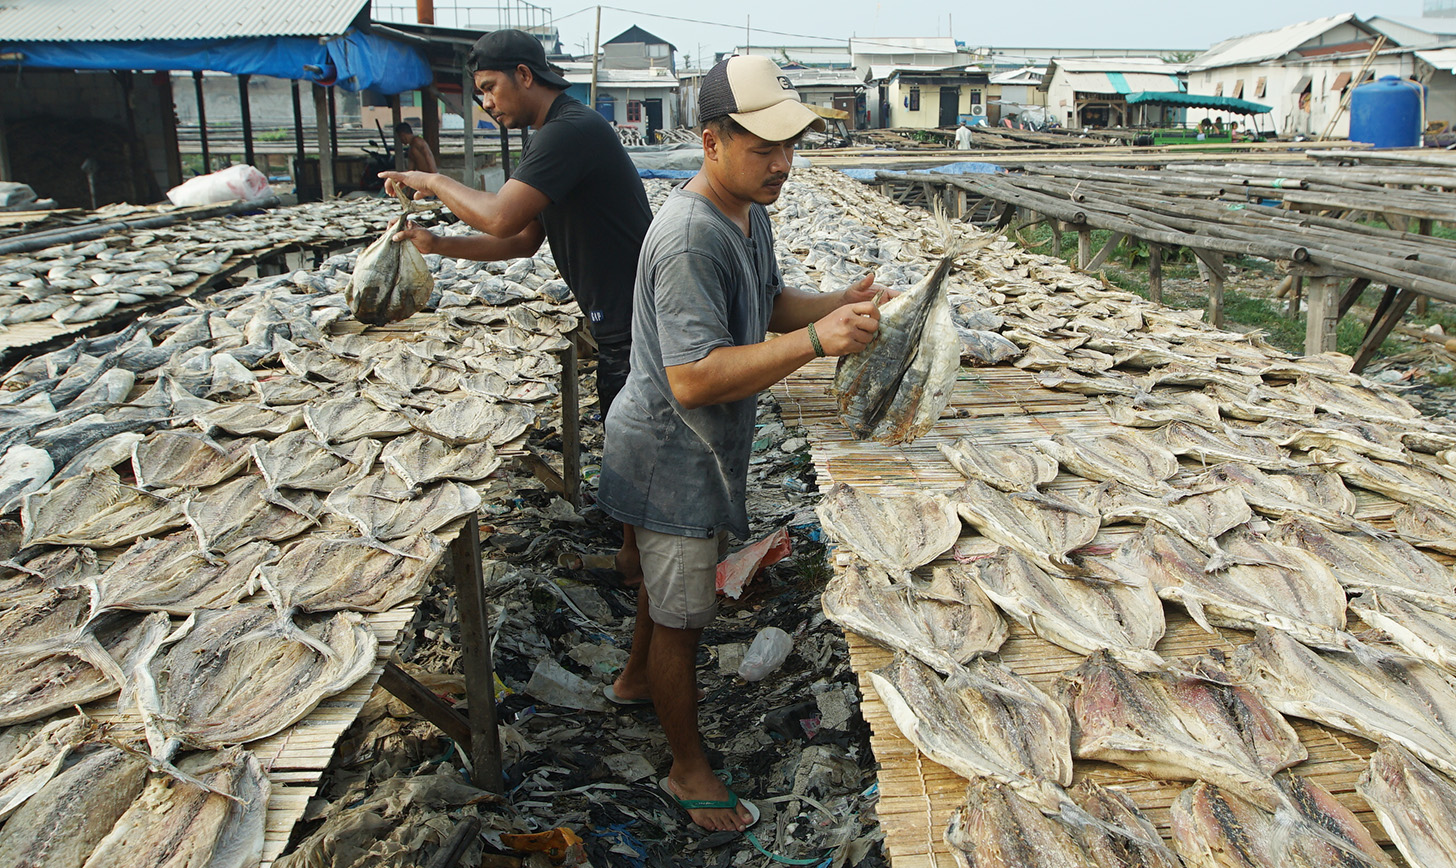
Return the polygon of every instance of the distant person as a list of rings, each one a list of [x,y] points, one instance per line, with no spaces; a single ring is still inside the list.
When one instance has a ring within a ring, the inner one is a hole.
[[[971,150],[972,135],[971,131],[965,121],[961,120],[955,133],[956,150]]]
[[[437,164],[428,143],[421,137],[414,135],[411,125],[406,122],[400,122],[395,129],[396,139],[400,146],[406,149],[407,169],[413,171],[432,173],[437,172]]]

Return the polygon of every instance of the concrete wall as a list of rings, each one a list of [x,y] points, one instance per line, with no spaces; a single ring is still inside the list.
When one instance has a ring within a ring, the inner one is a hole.
[[[39,197],[51,197],[67,207],[90,207],[88,180],[80,167],[89,156],[100,165],[96,175],[97,205],[123,201],[142,203],[157,201],[165,190],[181,179],[171,177],[167,125],[172,107],[166,98],[167,84],[165,74],[26,69],[22,72],[0,71],[0,111],[3,115],[13,179],[31,185]],[[126,81],[129,77],[132,120],[128,122]]]
[[[889,82],[884,126],[892,128],[931,129],[940,128],[941,88],[953,85],[932,84],[896,77]],[[984,106],[991,97],[988,92],[991,86],[983,84],[960,84],[959,89],[958,108],[959,114],[970,114],[974,94],[979,96],[979,103]],[[914,87],[919,87],[919,111],[911,110],[908,106]]]

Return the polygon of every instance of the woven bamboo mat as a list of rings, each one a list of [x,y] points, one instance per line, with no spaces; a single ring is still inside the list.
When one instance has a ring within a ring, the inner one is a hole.
[[[1116,429],[1096,399],[1037,387],[1032,374],[1009,367],[962,370],[949,408],[933,431],[905,447],[855,441],[840,423],[827,390],[833,375],[833,358],[814,361],[773,388],[786,424],[807,428],[821,491],[840,481],[862,489],[918,487],[928,491],[950,491],[965,483],[936,447],[967,435],[986,443],[1026,443],[1055,434],[1098,435]],[[897,868],[952,868],[958,864],[942,837],[950,815],[963,801],[967,780],[921,755],[902,735],[866,675],[891,661],[893,654],[849,632],[850,661],[861,683],[861,710],[872,731],[871,745],[880,767],[878,812],[891,862]],[[1301,720],[1289,719],[1309,753],[1309,759],[1292,770],[1324,787],[1352,811],[1399,865],[1405,865],[1376,818],[1353,788],[1374,748],[1368,741]],[[1076,760],[1074,777],[1117,786],[1169,837],[1169,806],[1188,783],[1156,781],[1106,763]],[[1040,688],[1051,690],[1059,674],[1075,667],[1083,658],[1042,639],[1008,619],[1011,633],[998,658]],[[1156,649],[1167,659],[1193,658],[1216,648],[1226,653],[1253,640],[1253,634],[1229,629],[1206,634],[1178,607],[1166,606],[1167,633]],[[1379,518],[1391,515],[1390,501],[1358,491],[1362,518]],[[1064,473],[1049,487],[1069,491],[1091,484]],[[842,569],[841,558],[834,558],[836,572]]]

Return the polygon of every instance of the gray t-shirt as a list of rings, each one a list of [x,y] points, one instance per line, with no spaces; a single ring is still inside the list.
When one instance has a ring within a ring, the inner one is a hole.
[[[703,196],[679,190],[668,199],[649,228],[638,264],[634,302],[631,374],[608,415],[597,502],[617,520],[663,533],[705,538],[724,528],[745,540],[749,533],[745,488],[756,418],[756,398],[686,410],[673,396],[664,368],[698,361],[718,347],[756,344],[764,341],[781,281],[773,249],[772,228],[764,207],[752,205],[749,237]]]

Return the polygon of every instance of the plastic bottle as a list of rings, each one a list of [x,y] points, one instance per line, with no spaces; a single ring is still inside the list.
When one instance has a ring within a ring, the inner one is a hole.
[[[788,634],[778,627],[769,626],[759,631],[746,652],[738,670],[739,676],[747,681],[759,681],[783,663],[792,647],[792,641]]]

